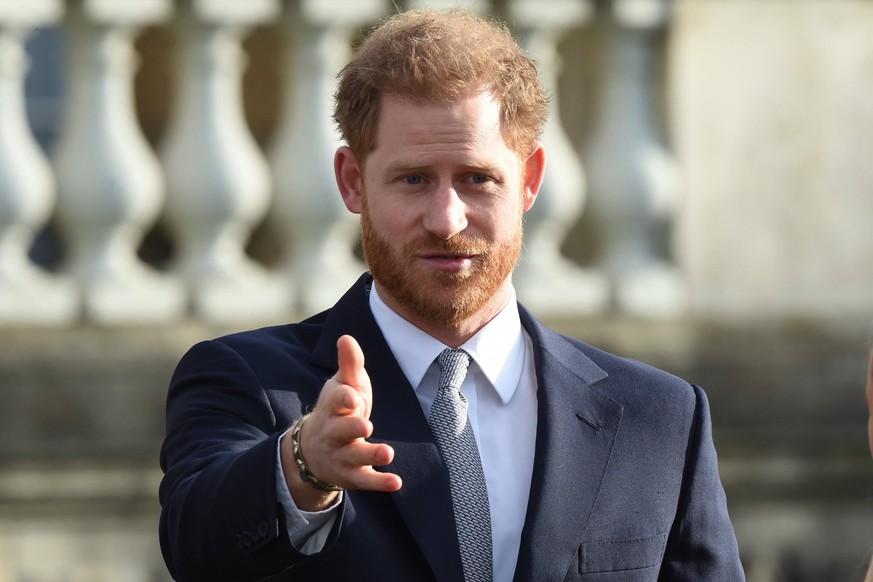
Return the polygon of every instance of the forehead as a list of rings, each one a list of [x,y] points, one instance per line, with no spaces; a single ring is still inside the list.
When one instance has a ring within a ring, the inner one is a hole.
[[[501,131],[499,104],[487,91],[450,103],[414,100],[390,94],[380,97],[380,113],[377,127],[375,149],[418,147],[443,148],[471,148],[504,149],[508,148]]]

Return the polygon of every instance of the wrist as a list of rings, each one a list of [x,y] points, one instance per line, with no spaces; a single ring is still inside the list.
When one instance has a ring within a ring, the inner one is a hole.
[[[336,504],[337,500],[340,496],[340,492],[322,492],[317,490],[301,480],[299,474],[289,458],[287,463],[283,463],[283,471],[290,496],[294,506],[299,510],[305,512],[318,512],[323,511]]]
[[[343,490],[342,487],[329,483],[320,479],[313,474],[306,461],[301,444],[301,433],[304,424],[310,415],[305,415],[294,423],[290,432],[291,448],[294,464],[301,482],[322,493],[335,493]]]

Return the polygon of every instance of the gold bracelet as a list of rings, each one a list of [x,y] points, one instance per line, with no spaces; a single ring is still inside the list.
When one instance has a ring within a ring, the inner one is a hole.
[[[299,437],[302,426],[309,415],[305,415],[294,423],[291,433],[291,439],[294,461],[299,473],[301,480],[317,490],[324,492],[330,492],[343,491],[342,487],[327,483],[319,479],[313,475],[305,461],[300,445],[300,441]]]

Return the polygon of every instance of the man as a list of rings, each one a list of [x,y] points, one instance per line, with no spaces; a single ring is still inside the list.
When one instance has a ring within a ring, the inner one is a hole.
[[[516,302],[510,276],[522,248],[522,215],[534,204],[544,172],[545,153],[538,139],[548,106],[533,64],[504,29],[463,12],[407,12],[389,19],[372,33],[340,76],[335,117],[347,143],[335,153],[336,182],[348,210],[361,215],[364,251],[372,274],[365,274],[333,308],[301,323],[238,334],[197,345],[181,360],[169,390],[163,463],[161,543],[169,569],[178,580],[716,580],[720,582],[744,579],[712,445],[707,401],[701,390],[663,372],[613,356],[546,329]]]

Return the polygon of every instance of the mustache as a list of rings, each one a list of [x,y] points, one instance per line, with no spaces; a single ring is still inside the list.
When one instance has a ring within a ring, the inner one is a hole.
[[[406,245],[406,251],[415,254],[432,254],[458,256],[489,255],[489,246],[487,240],[481,237],[458,234],[447,240],[429,234]]]

